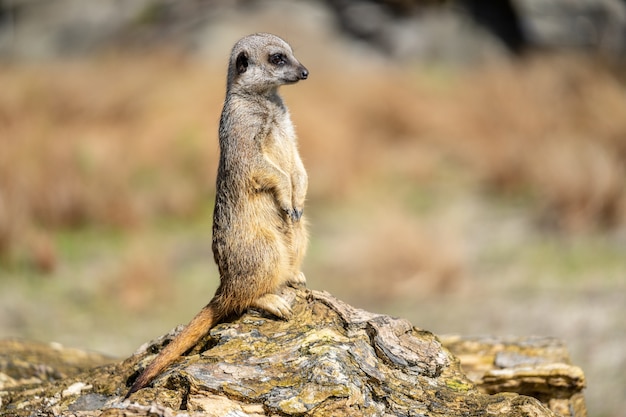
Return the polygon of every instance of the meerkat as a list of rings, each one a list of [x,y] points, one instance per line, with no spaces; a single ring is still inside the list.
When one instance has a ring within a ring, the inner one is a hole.
[[[277,36],[265,33],[258,33],[241,38],[233,47],[228,64],[226,96],[220,120],[219,135],[220,158],[217,176],[214,215],[212,249],[220,274],[220,284],[213,298],[161,352],[134,382],[126,397],[149,384],[156,376],[192,347],[218,322],[232,315],[242,315],[249,307],[258,308],[284,320],[293,314],[289,303],[277,293],[283,286],[305,284],[305,277],[300,268],[308,242],[303,210],[308,182],[306,172],[298,152],[296,134],[288,111],[277,91],[280,86],[294,83],[308,78],[309,72],[295,57],[289,44]]]

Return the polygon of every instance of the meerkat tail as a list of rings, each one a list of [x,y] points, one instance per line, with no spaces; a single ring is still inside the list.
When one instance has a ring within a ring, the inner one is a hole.
[[[196,344],[213,326],[217,321],[218,318],[214,307],[210,303],[197,314],[174,340],[167,345],[135,381],[126,395],[125,400],[133,393],[146,386],[159,374],[170,365],[184,353]]]

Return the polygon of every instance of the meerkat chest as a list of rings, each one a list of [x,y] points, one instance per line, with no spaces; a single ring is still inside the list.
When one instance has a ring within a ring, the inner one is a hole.
[[[285,118],[282,120],[277,120],[269,131],[266,140],[264,141],[263,152],[267,158],[268,158],[284,169],[286,169],[293,164],[294,154],[296,151],[295,141],[296,141],[294,128],[289,118]]]

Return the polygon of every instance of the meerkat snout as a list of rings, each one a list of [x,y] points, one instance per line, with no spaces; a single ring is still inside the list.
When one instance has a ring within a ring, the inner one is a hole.
[[[287,84],[295,83],[301,80],[308,79],[309,70],[303,65],[293,56],[293,52],[289,49],[284,49],[279,52],[271,53],[268,58],[269,65],[268,72],[274,73],[278,79]]]

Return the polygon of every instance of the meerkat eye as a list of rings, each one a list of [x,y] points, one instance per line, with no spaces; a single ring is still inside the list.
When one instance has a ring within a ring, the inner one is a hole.
[[[286,56],[281,53],[276,53],[269,56],[269,62],[275,65],[283,65],[287,63]]]

